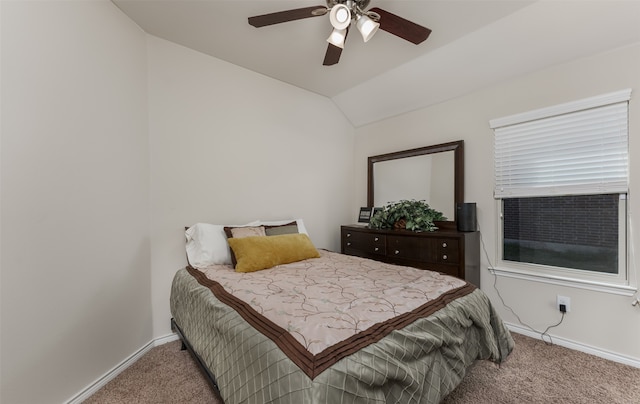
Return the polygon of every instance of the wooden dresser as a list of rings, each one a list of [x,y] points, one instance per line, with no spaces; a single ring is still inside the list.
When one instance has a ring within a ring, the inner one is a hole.
[[[480,283],[480,245],[479,232],[460,232],[456,230],[440,230],[432,232],[415,232],[404,230],[380,229],[370,229],[364,226],[352,225],[341,226],[341,252],[345,254],[363,257],[385,262],[441,272],[461,278],[479,287]]]

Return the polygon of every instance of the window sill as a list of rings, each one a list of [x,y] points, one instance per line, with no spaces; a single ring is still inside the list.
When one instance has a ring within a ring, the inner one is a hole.
[[[501,276],[506,277],[530,281],[577,288],[626,296],[632,296],[638,291],[637,287],[627,285],[613,284],[595,281],[576,279],[553,275],[533,273],[529,271],[520,270],[501,267],[503,268],[489,268],[489,271],[497,276]]]

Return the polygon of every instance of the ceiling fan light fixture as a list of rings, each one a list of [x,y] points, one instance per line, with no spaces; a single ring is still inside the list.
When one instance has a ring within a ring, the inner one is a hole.
[[[377,31],[380,25],[379,23],[374,21],[366,15],[359,15],[357,18],[356,26],[360,32],[362,36],[365,43],[369,41],[374,35]]]
[[[330,13],[330,21],[333,27],[338,30],[342,30],[347,28],[351,22],[351,13],[350,8],[343,4],[338,4],[333,6]]]
[[[345,29],[334,29],[327,40],[327,42],[328,42],[333,45],[342,49],[344,48],[345,38],[346,40],[346,34],[347,30]]]

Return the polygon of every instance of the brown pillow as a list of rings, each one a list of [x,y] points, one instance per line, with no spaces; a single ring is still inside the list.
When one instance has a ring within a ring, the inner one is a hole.
[[[237,272],[251,272],[271,268],[277,265],[286,264],[320,256],[314,245],[306,234],[284,234],[286,235],[265,236],[238,238],[231,238],[228,240],[230,247],[236,258],[237,262],[235,268]]]

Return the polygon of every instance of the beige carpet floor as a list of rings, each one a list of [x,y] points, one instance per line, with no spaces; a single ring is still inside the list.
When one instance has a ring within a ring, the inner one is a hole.
[[[519,403],[539,403],[586,404],[590,403],[625,404],[640,403],[640,369],[630,367],[555,345],[548,345],[541,341],[513,333],[516,348],[503,364],[499,366],[487,361],[480,361],[473,365],[460,385],[441,404],[472,403],[476,404]],[[176,341],[152,349],[138,361],[84,402],[105,404],[118,403],[154,404],[165,403],[223,403],[208,383],[187,351],[180,351],[180,342]]]

